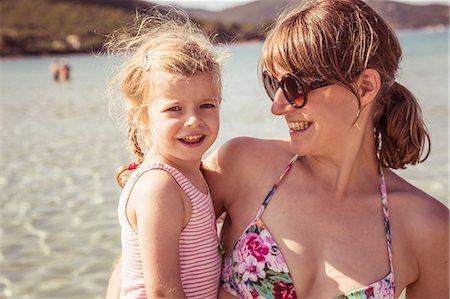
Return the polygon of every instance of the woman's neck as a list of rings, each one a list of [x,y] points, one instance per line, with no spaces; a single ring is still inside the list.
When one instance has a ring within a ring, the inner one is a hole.
[[[340,145],[338,150],[334,151],[332,155],[319,155],[307,156],[302,159],[304,165],[309,171],[311,176],[320,181],[324,188],[333,193],[335,198],[345,198],[347,194],[360,190],[366,186],[371,186],[373,182],[379,182],[379,163],[376,154],[375,142],[373,136],[373,129],[369,128],[358,138],[353,138],[351,142],[347,142]]]

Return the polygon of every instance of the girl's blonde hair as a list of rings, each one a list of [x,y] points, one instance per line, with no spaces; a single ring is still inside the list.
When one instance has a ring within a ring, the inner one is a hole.
[[[298,7],[290,7],[279,18],[269,33],[263,47],[263,52],[260,63],[260,71],[266,70],[278,77],[280,70],[327,80],[343,85],[356,95],[360,107],[360,98],[354,84],[363,70],[369,68],[377,70],[380,76],[382,85],[376,101],[374,112],[375,144],[380,147],[380,163],[384,166],[396,169],[403,168],[408,164],[414,164],[424,161],[428,156],[430,149],[430,137],[422,118],[421,110],[416,99],[410,91],[395,81],[395,77],[402,54],[400,44],[392,28],[367,4],[360,0],[308,0]],[[425,158],[421,158],[425,151]]]
[[[151,146],[142,129],[142,124],[148,123],[147,108],[149,103],[157,91],[161,81],[156,80],[162,76],[161,72],[176,76],[187,77],[202,73],[210,73],[217,78],[217,87],[220,95],[220,85],[221,57],[214,49],[211,41],[197,26],[192,23],[185,12],[172,8],[164,13],[160,11],[161,7],[150,10],[137,12],[133,25],[116,31],[109,37],[105,47],[109,55],[117,56],[121,55],[125,60],[118,73],[111,82],[112,88],[119,85],[126,104],[128,140],[132,151],[136,157],[136,165],[142,164],[144,157],[144,150]]]

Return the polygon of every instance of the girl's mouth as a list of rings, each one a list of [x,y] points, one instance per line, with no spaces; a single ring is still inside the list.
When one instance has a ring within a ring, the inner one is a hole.
[[[195,144],[200,142],[204,140],[206,136],[204,135],[199,134],[195,135],[192,135],[186,136],[182,138],[177,139],[183,143],[188,144]]]

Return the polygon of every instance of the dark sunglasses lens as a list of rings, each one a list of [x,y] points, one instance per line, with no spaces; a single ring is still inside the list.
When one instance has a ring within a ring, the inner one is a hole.
[[[278,88],[278,83],[273,79],[271,75],[270,75],[266,72],[264,72],[263,75],[263,83],[266,91],[272,101],[274,100],[276,92]]]
[[[286,95],[287,96],[289,101],[293,103],[297,106],[302,106],[304,101],[304,89],[303,85],[299,81],[292,77],[289,76],[285,78],[284,83],[284,87]]]

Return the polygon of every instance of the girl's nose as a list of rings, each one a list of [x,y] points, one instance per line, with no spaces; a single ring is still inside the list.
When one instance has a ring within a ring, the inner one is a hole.
[[[195,113],[191,113],[190,116],[189,114],[185,123],[185,126],[190,127],[196,127],[202,124],[202,121],[199,115]]]
[[[273,101],[272,103],[271,110],[272,114],[277,115],[281,115],[293,109],[294,109],[289,103],[286,99],[283,92],[281,88],[278,88]]]

